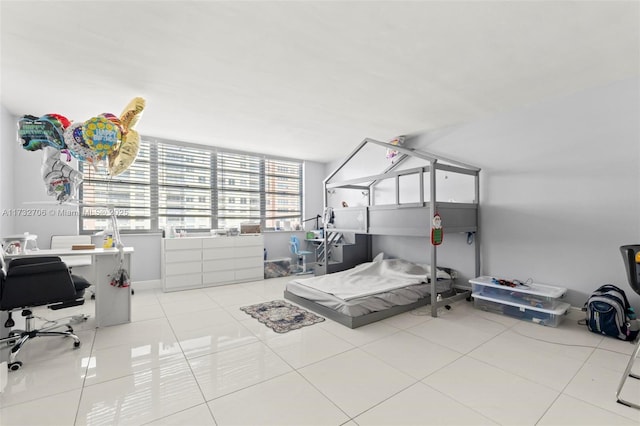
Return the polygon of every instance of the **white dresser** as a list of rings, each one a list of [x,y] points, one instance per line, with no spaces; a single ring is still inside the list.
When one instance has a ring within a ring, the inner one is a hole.
[[[264,276],[264,237],[260,234],[229,237],[193,237],[166,239],[162,239],[162,279],[164,292],[206,287],[247,281],[262,280]]]

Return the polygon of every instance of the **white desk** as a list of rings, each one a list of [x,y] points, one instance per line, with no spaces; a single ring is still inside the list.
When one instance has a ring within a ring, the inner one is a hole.
[[[43,256],[92,256],[92,265],[87,267],[91,269],[90,275],[84,277],[95,286],[95,318],[97,327],[102,327],[127,323],[131,321],[131,287],[123,288],[110,286],[111,276],[119,268],[119,251],[115,248],[110,249],[79,250],[63,249],[49,249],[37,250],[15,255],[4,255],[7,260],[20,257]],[[124,247],[123,267],[131,274],[131,255],[135,250],[131,247]]]

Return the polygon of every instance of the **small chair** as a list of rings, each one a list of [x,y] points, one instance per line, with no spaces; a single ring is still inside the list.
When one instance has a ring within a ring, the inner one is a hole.
[[[640,265],[638,255],[640,252],[640,245],[626,245],[620,247],[624,262],[627,274],[627,278],[630,286],[634,291],[640,295]],[[640,409],[640,404],[620,399],[620,394],[628,377],[631,377],[635,379],[640,379],[640,376],[631,372],[634,363],[640,352],[640,336],[638,336],[635,348],[629,360],[617,390],[616,393],[617,402],[633,408]]]
[[[17,258],[10,261],[7,268],[0,253],[0,261],[2,265],[2,271],[0,275],[0,310],[8,312],[8,318],[4,325],[5,328],[11,328],[15,326],[12,316],[13,311],[22,310],[22,315],[25,319],[25,330],[11,330],[6,337],[0,339],[0,344],[12,346],[8,366],[10,370],[17,370],[22,366],[22,362],[15,360],[23,345],[35,337],[54,336],[71,337],[76,348],[80,346],[80,339],[73,332],[73,328],[68,324],[57,324],[37,330],[34,325],[35,318],[30,308],[40,306],[47,306],[52,309],[59,309],[84,304],[84,291],[90,284],[79,276],[72,276],[67,266],[59,257],[51,256]],[[66,327],[66,331],[51,331],[60,327]]]
[[[297,236],[291,236],[289,244],[291,253],[296,256],[296,267],[299,263],[301,257],[302,261],[302,270],[300,273],[304,274],[307,273],[306,264],[306,256],[313,254],[314,253],[310,251],[300,250],[300,242]]]

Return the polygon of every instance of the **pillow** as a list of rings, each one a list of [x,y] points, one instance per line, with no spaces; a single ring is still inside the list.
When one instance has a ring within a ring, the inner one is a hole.
[[[437,273],[436,275],[437,279],[452,279],[453,277],[448,273],[444,270],[439,268],[437,269]],[[431,271],[431,265],[427,264],[418,264],[422,267],[427,271],[427,276],[430,277]]]
[[[381,252],[373,258],[373,262],[381,262],[384,258],[384,254],[385,253]]]

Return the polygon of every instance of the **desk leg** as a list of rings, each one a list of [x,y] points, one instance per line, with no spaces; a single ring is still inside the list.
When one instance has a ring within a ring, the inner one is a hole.
[[[95,300],[95,304],[96,326],[102,327],[127,323],[131,321],[131,287],[121,288],[110,285],[111,276],[117,269],[119,265],[119,260],[118,256],[104,255],[94,257],[94,263],[96,271]],[[130,263],[130,254],[125,254],[124,263],[124,268],[131,274]]]

